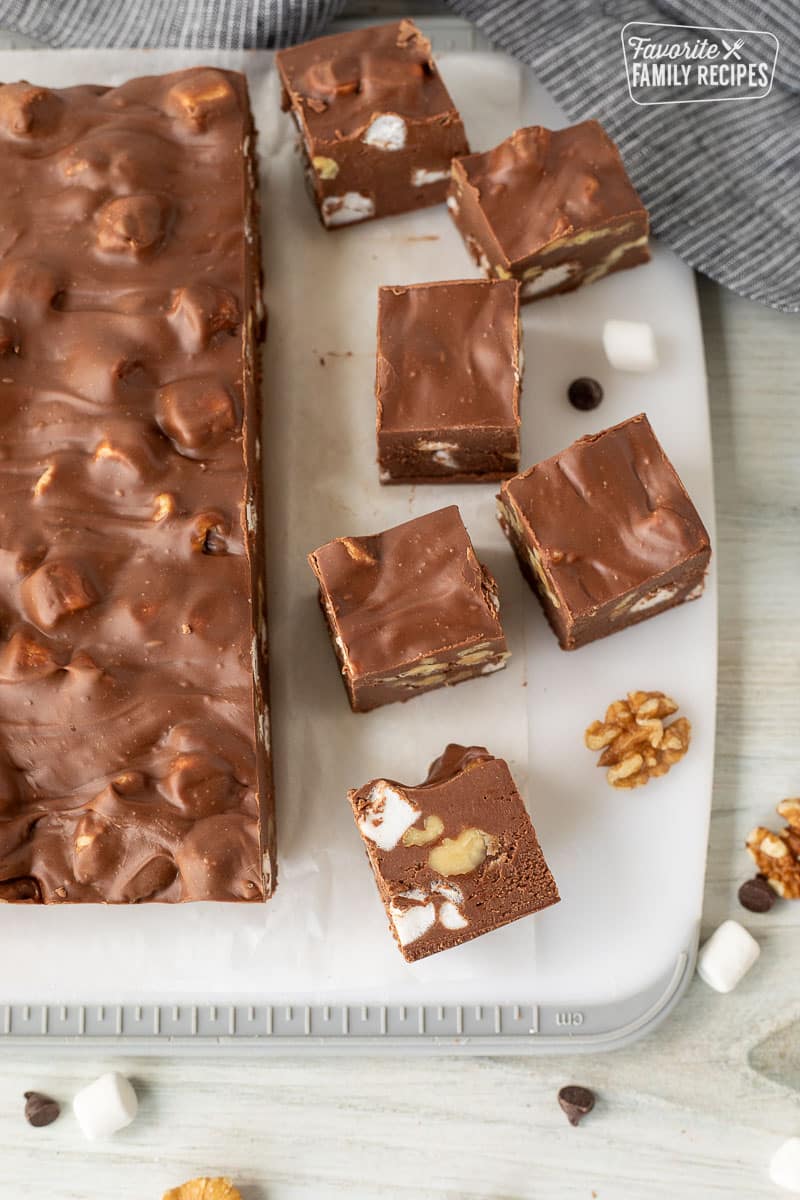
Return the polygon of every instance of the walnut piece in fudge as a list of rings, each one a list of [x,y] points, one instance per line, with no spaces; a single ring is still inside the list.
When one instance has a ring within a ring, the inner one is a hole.
[[[598,434],[584,437],[564,451],[502,484],[498,500],[499,520],[516,553],[523,573],[533,588],[563,649],[572,649],[630,626],[701,594],[711,551],[708,534],[678,475],[657,440],[645,415],[641,414]]]
[[[0,903],[114,903],[263,900],[274,889],[275,824],[267,728],[262,479],[258,445],[261,417],[258,344],[262,323],[255,136],[245,77],[234,72],[195,68],[109,87],[81,86],[55,91],[25,83],[0,85],[0,370],[3,404],[0,456],[2,631],[0,635]]]
[[[372,536],[336,538],[308,556],[319,584],[321,603],[353,711],[364,712],[445,685],[451,685],[502,668],[510,656],[498,614],[499,604],[495,580],[478,561],[457,507],[452,505]]]
[[[462,121],[440,77],[429,42],[410,20],[331,35],[278,52],[275,58],[282,82],[282,107],[292,113],[299,129],[309,185],[324,225],[331,228],[441,203],[445,198],[452,157],[469,152]]]
[[[542,853],[537,836],[506,764],[483,748],[450,744],[432,765],[425,781],[416,788],[380,778],[348,794],[394,937],[405,959],[410,962],[463,943],[559,901],[558,889]]]
[[[515,281],[470,280],[380,288],[379,297],[376,383],[378,456],[381,482],[479,482],[508,478],[519,469],[519,398],[521,369],[518,286]]]
[[[491,151],[469,155],[455,160],[446,204],[474,259],[487,275],[520,280],[522,302],[574,289],[608,274],[649,261],[648,214],[629,180],[617,148],[597,121],[588,121],[554,132],[538,126],[520,129]]]

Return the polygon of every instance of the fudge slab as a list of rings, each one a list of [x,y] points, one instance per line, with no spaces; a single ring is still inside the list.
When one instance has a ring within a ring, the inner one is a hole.
[[[499,519],[563,649],[573,649],[637,623],[702,593],[711,551],[708,534],[681,481],[654,434],[646,415],[640,414],[604,431],[581,439],[562,452],[502,484],[498,500]]]
[[[493,150],[454,159],[447,205],[474,259],[487,275],[520,280],[522,303],[574,289],[611,273],[649,261],[649,216],[626,174],[619,151],[597,121],[586,121],[555,132],[539,126],[519,129]]]
[[[274,823],[266,712],[266,625],[260,528],[262,508],[258,342],[262,328],[254,132],[245,78],[233,72],[195,69],[108,87],[83,86],[57,91],[25,83],[0,86],[0,497],[0,900],[52,903],[264,899],[274,885]]]
[[[395,23],[331,35],[277,53],[276,61],[282,84],[282,108],[290,111],[298,127],[309,189],[325,226],[329,229],[444,202],[452,157],[469,152],[462,121],[439,74],[429,42],[409,19]]]
[[[518,284],[514,281],[468,280],[383,288],[379,289],[376,382],[378,459],[381,483],[418,482],[478,482],[505,479],[519,471],[519,403],[521,368]]]
[[[411,962],[462,943],[559,902],[559,893],[507,764],[481,747],[449,744],[439,759],[434,761],[424,782],[414,787],[379,778],[348,794],[393,934],[404,958]]]
[[[353,711],[364,712],[388,703],[407,700],[423,691],[454,684],[502,668],[510,657],[499,617],[499,602],[494,578],[477,559],[457,506],[449,506],[373,536],[336,538],[308,556],[318,582],[320,601]]]

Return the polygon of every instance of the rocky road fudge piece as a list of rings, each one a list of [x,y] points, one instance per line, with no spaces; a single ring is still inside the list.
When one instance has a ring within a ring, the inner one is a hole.
[[[629,180],[617,148],[597,121],[588,121],[554,132],[538,126],[520,129],[491,151],[469,155],[454,160],[447,206],[475,261],[490,276],[519,279],[523,303],[591,283],[607,274],[649,261],[648,214]]]
[[[57,91],[25,83],[0,86],[0,391],[3,411],[0,454],[0,901],[33,903],[262,900],[274,889],[274,810],[268,746],[259,378],[260,297],[255,138],[245,78],[237,73],[200,68],[108,87],[81,86]]]
[[[463,943],[558,902],[558,889],[545,860],[534,829],[505,762],[481,747],[450,744],[431,766],[426,780],[416,788],[385,779],[374,780],[348,795],[389,920],[390,928],[405,959],[410,962]]]
[[[380,288],[379,297],[376,384],[378,458],[382,483],[406,482],[490,481],[509,477],[519,469],[519,402],[521,363],[517,282],[470,280]]]
[[[309,185],[324,225],[331,228],[441,203],[445,198],[451,158],[469,151],[461,119],[439,74],[429,42],[410,20],[397,23],[343,32],[277,52],[276,61],[282,84],[282,108],[291,111],[299,129]]]
[[[645,415],[641,414],[597,434],[581,438],[566,450],[502,484],[498,500],[499,520],[515,550],[524,575],[534,589],[563,649],[573,649],[636,623],[701,594],[711,551],[708,534],[678,475],[659,444]]]
[[[336,538],[308,556],[319,584],[321,603],[353,711],[364,712],[393,701],[405,701],[422,692],[501,669],[510,657],[498,614],[499,604],[495,580],[478,561],[457,507],[452,505],[372,536]]]

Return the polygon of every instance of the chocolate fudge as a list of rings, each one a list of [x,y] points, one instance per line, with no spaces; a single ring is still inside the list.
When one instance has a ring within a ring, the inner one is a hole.
[[[331,35],[277,52],[276,61],[282,84],[282,108],[291,112],[298,127],[309,188],[324,224],[328,229],[444,202],[452,157],[469,152],[461,119],[439,74],[429,42],[409,19],[395,23]]]
[[[82,86],[56,91],[23,82],[0,87],[0,388],[3,411],[0,462],[0,900],[38,903],[263,900],[274,886],[274,816],[268,745],[258,343],[261,327],[255,136],[245,79],[237,73],[198,68],[110,87]]]
[[[642,413],[600,433],[579,439],[571,447],[502,484],[498,500],[499,520],[516,553],[523,573],[536,593],[563,649],[573,649],[632,625],[701,595],[711,552],[708,534],[678,475],[657,440],[646,416]]]
[[[518,285],[515,281],[470,280],[380,288],[379,295],[376,381],[378,458],[381,482],[479,482],[507,478],[519,470],[519,401],[521,366]]]
[[[619,152],[599,123],[590,120],[555,132],[536,125],[518,130],[493,150],[454,159],[447,205],[476,263],[490,276],[520,280],[522,302],[578,288],[610,273],[648,262],[648,214],[626,174]]]
[[[348,794],[394,937],[405,959],[411,962],[452,947],[557,903],[560,897],[524,805],[505,762],[481,747],[450,744],[431,766],[427,778],[417,787],[379,778]]]
[[[500,670],[510,658],[499,617],[499,602],[494,578],[477,559],[457,506],[450,506],[372,536],[336,538],[308,556],[318,582],[320,601],[353,711],[364,712],[392,702],[408,700],[422,692]]]

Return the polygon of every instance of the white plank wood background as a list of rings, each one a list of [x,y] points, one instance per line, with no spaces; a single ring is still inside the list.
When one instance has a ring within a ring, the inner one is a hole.
[[[9,1046],[0,1047],[0,1200],[159,1200],[164,1190],[196,1174],[231,1174],[241,1185],[244,1200],[668,1200],[712,1200],[717,1196],[762,1200],[779,1195],[766,1176],[767,1159],[783,1138],[800,1132],[800,904],[780,902],[768,916],[749,916],[736,903],[737,884],[751,872],[742,843],[751,825],[768,819],[777,800],[800,792],[800,640],[798,636],[800,476],[800,348],[797,320],[745,302],[701,279],[700,294],[710,377],[718,511],[717,553],[721,576],[720,695],[715,794],[704,915],[706,933],[729,915],[741,919],[762,943],[762,959],[734,994],[720,997],[696,979],[674,1017],[650,1038],[613,1055],[537,1059],[265,1058],[212,1056],[134,1060],[119,1064],[67,1054],[36,1057]],[[131,1073],[142,1099],[137,1123],[104,1146],[85,1144],[68,1109],[69,1096],[112,1064]],[[567,1125],[554,1096],[566,1082],[585,1082],[599,1093],[596,1111],[576,1130]],[[66,1114],[49,1129],[31,1130],[23,1119],[22,1092],[35,1087],[65,1101]]]
[[[768,821],[777,800],[800,792],[800,635],[800,342],[798,320],[749,304],[701,279],[700,294],[709,372],[716,473],[720,585],[720,674],[716,776],[704,916],[705,933],[730,915],[743,921],[763,945],[760,961],[734,994],[719,997],[696,979],[672,1019],[648,1039],[616,1054],[542,1059],[288,1058],[196,1057],[109,1061],[48,1053],[37,1056],[0,1045],[0,1200],[160,1200],[163,1191],[196,1174],[231,1174],[246,1200],[652,1200],[777,1199],[765,1168],[780,1140],[800,1132],[800,904],[780,903],[766,916],[749,916],[738,907],[735,890],[750,868],[741,843],[752,824]],[[111,1065],[132,1075],[142,1102],[137,1123],[103,1146],[85,1144],[69,1111],[69,1097]],[[568,1125],[554,1097],[565,1082],[585,1082],[599,1094],[596,1109],[577,1131]],[[35,1131],[24,1122],[22,1092],[32,1088],[48,1091],[64,1102],[64,1116],[51,1128]]]

